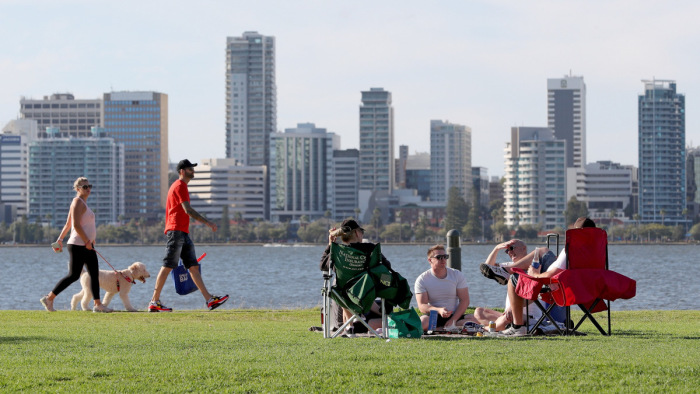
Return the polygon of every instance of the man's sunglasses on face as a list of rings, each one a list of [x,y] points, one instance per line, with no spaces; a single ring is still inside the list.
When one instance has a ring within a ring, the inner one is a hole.
[[[449,254],[438,254],[440,255],[436,255],[432,257],[436,259],[437,260],[447,260],[449,258]]]

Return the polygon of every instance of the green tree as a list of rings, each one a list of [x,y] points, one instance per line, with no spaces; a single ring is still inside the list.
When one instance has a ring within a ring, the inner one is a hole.
[[[697,241],[700,241],[700,223],[699,223],[692,226],[689,232],[690,232],[691,237]]]
[[[681,241],[685,240],[685,236],[686,232],[685,230],[685,226],[681,225],[677,225],[672,227],[671,232],[671,236],[670,236],[673,241]]]
[[[661,209],[659,213],[660,213],[662,219],[662,223],[660,224],[665,225],[665,221],[666,211],[665,209]]]
[[[327,242],[328,236],[328,229],[324,219],[320,219],[298,229],[297,234],[302,242],[311,243],[323,243]]]
[[[374,231],[375,238],[379,238],[383,226],[381,214],[381,209],[377,208],[375,208],[372,215],[371,222],[371,226]]]
[[[445,224],[444,226],[445,230],[457,229],[461,229],[466,225],[468,217],[469,208],[460,191],[458,188],[453,186],[448,191],[448,198],[445,217]]]
[[[222,215],[219,227],[217,233],[218,231],[219,236],[223,241],[228,242],[231,236],[230,222],[229,213],[229,205],[222,205]]]
[[[474,204],[469,211],[468,220],[466,224],[461,228],[462,234],[464,238],[474,240],[480,239],[483,235],[482,232],[482,228],[480,218],[480,206],[475,204]]]
[[[518,226],[518,227],[515,233],[515,237],[519,239],[533,240],[537,239],[537,235],[538,233],[537,229],[533,226],[529,224]]]
[[[574,195],[567,203],[567,207],[565,213],[565,218],[567,227],[572,224],[580,217],[589,217],[589,212],[586,203],[578,200]]]

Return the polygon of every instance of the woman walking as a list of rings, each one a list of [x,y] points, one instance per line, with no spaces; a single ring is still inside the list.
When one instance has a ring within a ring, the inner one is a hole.
[[[93,312],[113,312],[110,308],[103,306],[100,300],[97,256],[94,247],[96,235],[96,228],[95,215],[86,202],[91,192],[92,186],[85,177],[80,177],[73,183],[76,191],[76,196],[72,201],[66,223],[57,240],[62,249],[63,239],[70,228],[70,237],[67,243],[67,247],[70,258],[69,274],[60,280],[49,294],[39,300],[48,312],[54,312],[53,302],[57,295],[80,278],[83,266],[87,266],[87,271],[90,276],[92,293],[94,298],[94,305]]]

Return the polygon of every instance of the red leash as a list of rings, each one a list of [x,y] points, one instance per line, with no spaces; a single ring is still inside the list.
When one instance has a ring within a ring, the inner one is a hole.
[[[125,276],[120,272],[115,269],[94,247],[93,246],[93,249],[113,270],[120,275],[129,283],[135,283],[135,281],[130,278]],[[119,280],[117,278],[117,286],[118,292],[120,289]]]

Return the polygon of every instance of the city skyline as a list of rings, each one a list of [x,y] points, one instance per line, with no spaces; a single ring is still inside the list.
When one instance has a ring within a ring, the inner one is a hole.
[[[472,128],[473,165],[488,168],[490,175],[504,175],[503,152],[512,126],[547,127],[547,79],[571,74],[584,77],[587,88],[587,163],[604,160],[637,165],[637,96],[644,91],[643,79],[675,79],[679,93],[687,95],[686,144],[700,142],[697,116],[700,79],[693,67],[699,55],[689,50],[700,40],[700,31],[693,19],[700,6],[685,0],[665,9],[650,1],[619,1],[585,4],[539,1],[537,6],[512,1],[427,4],[415,1],[377,4],[362,1],[346,4],[271,1],[260,4],[217,4],[205,7],[184,1],[106,4],[83,1],[53,2],[34,1],[0,3],[0,32],[10,38],[0,42],[0,120],[4,124],[18,117],[20,97],[38,99],[56,93],[73,93],[77,99],[97,99],[108,91],[158,91],[170,96],[170,161],[225,156],[225,39],[251,30],[276,39],[278,131],[306,122],[316,123],[341,136],[341,148],[359,148],[359,121],[357,114],[362,92],[377,86],[391,92],[395,114],[395,153],[400,145],[408,145],[410,154],[429,151],[430,120],[439,118]],[[143,12],[133,13],[135,3]]]

